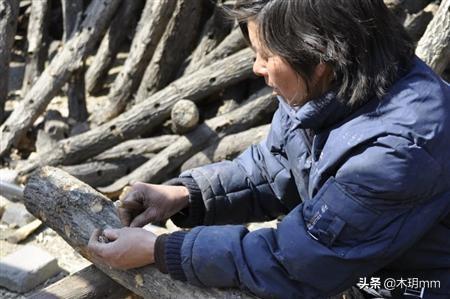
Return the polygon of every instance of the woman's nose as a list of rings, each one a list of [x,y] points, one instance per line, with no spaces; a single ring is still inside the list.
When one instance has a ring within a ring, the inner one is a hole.
[[[267,76],[267,72],[266,63],[262,61],[262,59],[257,57],[254,62],[253,67],[253,72],[258,76],[264,77]]]

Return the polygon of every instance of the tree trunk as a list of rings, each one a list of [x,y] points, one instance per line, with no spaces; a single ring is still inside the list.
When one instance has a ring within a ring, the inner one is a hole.
[[[146,67],[153,55],[160,39],[163,34],[167,24],[169,21],[177,1],[171,0],[165,0],[153,1],[147,0],[145,7],[138,25],[138,30],[133,39],[129,54],[121,70],[110,89],[108,96],[108,102],[105,108],[92,116],[91,120],[96,123],[103,123],[113,118],[121,113],[125,108],[127,102],[138,87]]]
[[[134,0],[130,1],[123,1],[112,21],[110,26],[103,39],[98,50],[89,67],[86,73],[85,78],[86,89],[88,93],[92,94],[100,90],[103,80],[106,76],[109,69],[119,51],[121,46],[127,38],[127,36],[132,30],[133,21],[140,10],[142,10],[143,4],[143,0]]]
[[[123,142],[112,148],[107,150],[92,158],[93,161],[106,161],[120,159],[126,159],[131,158],[134,156],[138,156],[151,153],[155,153],[163,149],[171,144],[177,140],[181,136],[177,135],[162,135],[162,136],[140,139],[130,140]]]
[[[112,183],[116,180],[128,174],[138,167],[143,164],[154,156],[154,154],[144,154],[131,156],[129,158],[119,159],[104,161],[96,161],[75,165],[60,167],[62,169],[80,180],[93,187],[106,186]]]
[[[13,45],[17,22],[17,18],[19,9],[19,0],[0,0],[0,74],[0,124],[5,117],[4,113],[5,103],[7,99],[8,93],[9,71],[9,66],[11,55],[11,50]],[[2,144],[4,143],[2,135]]]
[[[144,132],[148,132],[159,125],[170,116],[170,110],[179,99],[186,98],[196,102],[226,87],[246,79],[252,75],[252,63],[253,53],[249,48],[190,75],[182,77],[141,103],[136,105],[126,112],[109,122],[82,134],[60,141],[52,151],[38,156],[35,160],[31,160],[20,168],[20,172],[24,174],[41,165],[75,164],[93,156],[125,140],[133,138]]]
[[[186,62],[187,67],[185,69],[184,73],[191,73],[196,70],[198,70],[196,65],[208,55],[212,51],[217,47],[220,43],[230,32],[231,27],[231,23],[225,19],[220,7],[215,7],[212,15],[205,25],[202,31],[200,40],[194,51]]]
[[[186,170],[224,160],[230,160],[236,157],[251,145],[259,143],[262,139],[266,137],[270,126],[268,125],[263,125],[258,127],[252,128],[245,131],[230,135],[225,137],[188,159],[181,167],[182,172]]]
[[[247,47],[247,43],[243,37],[240,28],[235,28],[217,47],[208,54],[201,60],[194,64],[190,65],[188,70],[185,71],[183,75],[191,74],[192,73],[210,65],[215,62],[239,51]]]
[[[137,182],[144,182],[161,183],[173,171],[177,169],[180,165],[204,147],[227,135],[251,128],[252,126],[257,125],[273,114],[277,106],[277,101],[271,100],[272,96],[270,93],[249,102],[241,107],[233,111],[215,118],[211,119],[200,125],[193,131],[181,137],[171,145],[157,154],[151,159],[128,175],[120,179],[110,186],[103,188],[99,188],[100,191],[111,196],[116,196],[127,185]]]
[[[72,73],[67,85],[67,93],[69,112],[69,118],[81,123],[86,120],[88,116],[86,105],[84,77],[84,58],[79,68]],[[71,38],[73,33],[77,30],[78,24],[80,24],[83,10],[83,0],[61,0],[62,4],[63,18],[64,27],[63,38],[64,44]]]
[[[22,97],[24,97],[44,69],[48,48],[48,34],[47,30],[49,5],[49,0],[42,0],[40,1],[32,1],[27,34],[27,39],[28,45],[25,70],[22,88]]]
[[[202,1],[182,0],[178,0],[176,8],[165,32],[159,43],[157,48],[149,64],[146,69],[142,80],[137,92],[136,99],[137,103],[141,102],[151,95],[164,87],[176,78],[177,72],[186,57],[188,57],[193,47],[193,44],[196,38],[201,15]]]
[[[416,55],[425,61],[436,73],[441,74],[450,62],[450,0],[442,0],[439,8],[436,14],[429,24],[424,34],[420,40],[416,49]]]
[[[21,138],[36,119],[45,109],[49,102],[69,79],[73,71],[77,70],[80,66],[84,57],[95,44],[104,30],[120,1],[118,0],[93,0],[86,11],[86,17],[76,34],[64,45],[62,49],[55,57],[20,103],[1,127],[2,141],[0,145],[0,156],[5,155],[13,145],[17,145]]]
[[[139,295],[146,298],[252,298],[237,290],[204,289],[192,286],[183,282],[173,280],[167,275],[161,273],[152,265],[125,271],[113,269],[108,266],[94,261],[87,250],[88,241],[95,228],[118,228],[122,227],[113,203],[92,188],[58,169],[49,167],[45,167],[33,174],[25,188],[25,204],[28,210],[61,236],[78,252],[86,258],[94,262],[96,266],[115,281]]]

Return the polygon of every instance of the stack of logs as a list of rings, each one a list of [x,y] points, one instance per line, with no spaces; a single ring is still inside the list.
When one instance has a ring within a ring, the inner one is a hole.
[[[0,24],[2,49],[0,54],[1,76],[6,76],[17,20],[21,10],[29,13],[26,50],[26,66],[20,102],[13,111],[3,111],[7,88],[0,88],[1,116],[7,116],[0,128],[2,139],[0,150],[4,165],[14,166],[23,176],[42,165],[59,166],[80,179],[110,195],[115,195],[126,185],[136,181],[162,182],[185,169],[235,156],[249,145],[262,139],[276,105],[268,90],[262,88],[263,84],[252,76],[252,54],[235,24],[225,16],[224,8],[232,2],[190,1],[186,0],[134,1],[106,0],[77,1],[61,0],[59,6],[47,0],[29,2],[27,7],[18,7],[18,1],[3,0],[5,15]],[[418,42],[417,53],[439,73],[443,73],[448,65],[450,46],[449,1],[418,0],[414,1],[385,0],[390,8],[398,15],[413,38]],[[46,61],[51,23],[56,9],[62,14],[61,45],[50,61]],[[66,93],[68,100],[68,115],[63,117],[59,111],[45,111],[49,102],[59,93]],[[128,48],[128,54],[113,82],[105,86],[105,79],[118,53]],[[108,96],[102,107],[88,112],[86,102],[91,96],[102,92]],[[8,155],[14,147],[16,161]],[[1,85],[9,80],[0,78]],[[129,43],[130,32],[134,32]]]
[[[15,168],[25,180],[31,172],[41,166],[57,166],[111,198],[117,197],[125,186],[137,181],[161,183],[187,169],[212,162],[233,158],[250,145],[259,142],[267,134],[268,124],[278,104],[262,81],[252,74],[253,55],[235,23],[226,17],[225,8],[233,5],[233,1],[217,0],[146,0],[90,0],[32,1],[0,0],[0,109],[1,133],[0,154],[3,166]],[[415,0],[409,1],[385,0],[386,4],[400,19],[417,44],[416,54],[423,59],[438,73],[448,77],[450,53],[450,0]],[[19,102],[13,111],[5,111],[5,102],[13,97],[6,85],[12,53],[23,53],[26,64]],[[61,93],[68,97],[68,114],[46,109],[53,98]],[[107,100],[96,111],[89,111],[86,104],[96,95],[106,95]],[[117,75],[109,83],[111,69],[118,60],[118,53],[126,51],[127,55]],[[28,190],[46,184],[46,180],[35,180]],[[102,194],[93,196],[103,202]],[[81,246],[88,236],[81,236]],[[56,171],[46,169],[44,173]]]

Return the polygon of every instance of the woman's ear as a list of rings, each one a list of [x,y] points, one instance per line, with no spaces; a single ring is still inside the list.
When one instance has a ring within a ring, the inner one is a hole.
[[[316,81],[316,83],[321,90],[321,92],[322,92],[326,91],[333,80],[333,71],[332,67],[328,64],[323,62],[320,62],[315,68],[314,72],[314,76]]]

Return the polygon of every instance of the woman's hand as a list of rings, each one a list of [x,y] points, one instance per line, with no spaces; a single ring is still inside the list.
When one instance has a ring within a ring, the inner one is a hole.
[[[157,236],[152,233],[141,228],[129,228],[116,229],[106,229],[102,232],[98,229],[93,232],[88,243],[88,250],[94,260],[101,263],[109,265],[114,268],[125,270],[144,266],[149,264],[154,263],[154,245]]]
[[[141,227],[151,222],[155,222],[165,220],[181,210],[188,205],[189,199],[189,192],[187,188],[183,186],[175,186],[161,185],[142,183],[136,183],[132,185],[131,189],[120,203],[118,210],[119,217],[123,225],[133,227]]]

